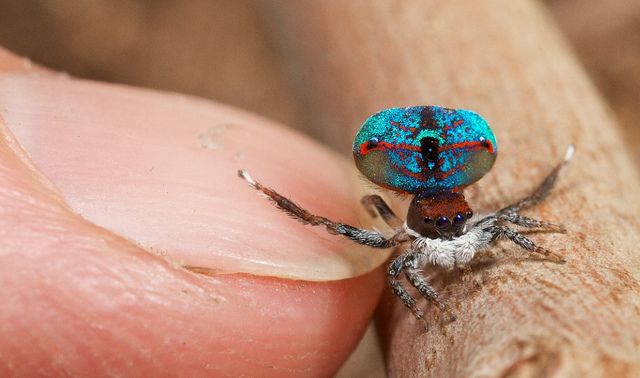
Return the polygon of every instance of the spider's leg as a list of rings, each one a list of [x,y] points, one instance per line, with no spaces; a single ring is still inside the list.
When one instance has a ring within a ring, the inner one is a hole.
[[[503,213],[498,216],[498,220],[504,220],[516,225],[528,228],[534,228],[543,229],[555,232],[566,232],[566,230],[563,226],[548,222],[539,220],[521,215],[512,211],[507,213]]]
[[[575,151],[575,145],[570,145],[567,150],[564,158],[562,162],[556,166],[533,193],[527,197],[517,202],[498,211],[498,214],[509,213],[514,213],[533,206],[545,200],[548,196],[554,187],[558,177],[562,170],[568,163],[571,159]]]
[[[279,208],[292,217],[304,224],[314,225],[323,225],[331,233],[341,235],[346,237],[357,243],[375,248],[387,248],[395,246],[406,239],[407,235],[403,230],[399,231],[393,236],[388,238],[380,233],[373,231],[360,229],[349,225],[332,221],[324,217],[315,215],[306,210],[284,196],[254,180],[245,170],[239,170],[238,175],[248,183],[253,188],[261,192]]]
[[[386,203],[379,195],[365,195],[361,200],[362,205],[368,210],[372,217],[376,217],[378,213],[381,217],[391,228],[396,229],[402,227],[403,223],[395,214]]]
[[[404,304],[407,307],[411,310],[418,319],[422,321],[425,327],[427,327],[427,323],[423,312],[417,305],[415,300],[405,289],[398,279],[399,276],[405,268],[404,264],[406,255],[404,254],[395,258],[388,267],[387,274],[388,283],[393,292]]]
[[[551,261],[558,263],[564,263],[565,261],[563,257],[535,244],[534,242],[516,231],[508,227],[504,226],[495,226],[494,233],[497,237],[505,237],[524,249],[533,252],[541,254]]]
[[[433,289],[417,269],[417,261],[418,253],[414,252],[407,255],[404,262],[404,272],[406,277],[411,284],[413,286],[419,291],[422,296],[430,302],[437,305],[439,309],[450,317],[450,321],[455,321],[456,317],[450,309],[448,305],[439,298],[439,294]]]

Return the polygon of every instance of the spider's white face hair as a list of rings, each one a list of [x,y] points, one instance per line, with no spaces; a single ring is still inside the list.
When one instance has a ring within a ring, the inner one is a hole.
[[[420,268],[427,264],[431,264],[445,268],[450,269],[458,265],[463,265],[471,261],[477,252],[489,246],[496,234],[492,229],[498,219],[492,214],[484,217],[471,225],[467,225],[465,232],[461,235],[450,240],[442,239],[432,239],[423,236],[408,227],[405,222],[404,228],[407,233],[414,238],[407,253],[415,252],[419,253],[415,268]]]

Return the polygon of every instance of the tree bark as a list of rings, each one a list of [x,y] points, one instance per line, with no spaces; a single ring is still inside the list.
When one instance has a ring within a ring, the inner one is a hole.
[[[437,274],[432,278],[459,318],[448,325],[438,319],[438,311],[423,301],[431,327],[427,333],[403,305],[388,294],[380,312],[380,327],[390,376],[640,376],[640,272],[638,204],[640,181],[612,117],[541,6],[530,0],[458,1],[290,2],[285,5],[270,4],[275,27],[280,34],[306,104],[307,122],[320,132],[318,136],[347,154],[356,129],[368,115],[386,107],[431,104],[476,110],[487,118],[497,134],[500,155],[492,172],[466,192],[477,212],[488,212],[527,194],[561,158],[568,143],[576,143],[578,153],[550,198],[529,215],[566,225],[568,233],[532,235],[536,242],[566,257],[565,265],[530,260],[525,253],[509,243],[502,243],[476,260],[471,277],[464,279],[456,273]]]

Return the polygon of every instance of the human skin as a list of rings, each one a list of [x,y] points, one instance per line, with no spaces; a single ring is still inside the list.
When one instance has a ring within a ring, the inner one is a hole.
[[[359,224],[353,170],[339,157],[303,137],[256,116],[198,99],[77,80],[35,67],[5,51],[0,51],[0,297],[4,303],[0,310],[0,376],[15,375],[186,375],[326,376],[334,374],[358,342],[368,324],[384,284],[382,272],[377,268],[387,255],[353,248],[350,243],[299,224],[279,212],[236,177],[237,168],[248,168],[257,177],[313,210],[332,218]]]

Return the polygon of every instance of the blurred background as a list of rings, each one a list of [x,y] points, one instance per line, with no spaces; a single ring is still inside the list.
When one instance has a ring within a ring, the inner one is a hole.
[[[70,1],[24,0],[20,1],[0,0],[0,45],[39,64],[79,77],[191,94],[208,98],[252,111],[301,130],[330,144],[329,140],[313,127],[313,121],[305,118],[304,101],[296,90],[296,72],[286,65],[286,57],[278,43],[278,27],[269,10],[269,0],[172,0],[152,1],[136,0],[122,1],[100,0]],[[617,116],[629,148],[638,162],[640,155],[640,0],[541,0],[541,5],[547,8],[597,86]]]

